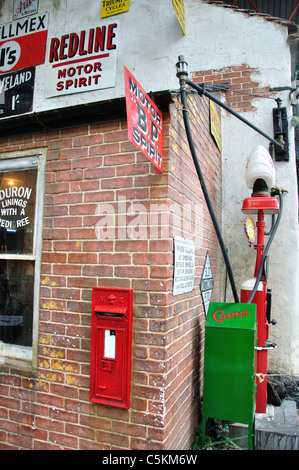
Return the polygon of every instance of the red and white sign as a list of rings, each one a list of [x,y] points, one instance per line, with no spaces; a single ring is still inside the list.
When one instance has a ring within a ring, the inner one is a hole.
[[[162,114],[154,103],[134,77],[126,67],[124,67],[125,77],[126,104],[127,114],[128,138],[155,166],[158,173],[163,173],[163,125]]]
[[[118,44],[118,23],[115,22],[93,27],[87,30],[83,30],[64,34],[60,37],[55,37],[51,38],[49,48],[45,87],[45,95],[47,98],[82,92],[98,90],[115,86],[116,74],[116,64]]]
[[[38,0],[14,0],[13,7],[13,20],[34,14],[38,13]]]
[[[48,25],[48,12],[2,25],[0,25],[0,73],[4,73],[34,66],[44,63],[45,59]]]

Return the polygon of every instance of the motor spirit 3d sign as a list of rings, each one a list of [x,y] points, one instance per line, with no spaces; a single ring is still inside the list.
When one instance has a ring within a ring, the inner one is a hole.
[[[125,78],[126,102],[127,113],[128,139],[155,165],[157,173],[163,173],[163,127],[162,114],[154,103],[135,79],[128,69],[124,66]]]
[[[7,24],[0,25],[0,73],[9,72],[38,65],[44,63],[46,47],[48,27],[48,13],[46,13],[21,19]]]
[[[118,24],[116,22],[108,24],[105,24],[76,32],[72,31],[61,36],[51,38],[49,47],[45,89],[45,94],[46,98],[82,92],[98,90],[115,86],[116,72],[116,65],[118,37]]]

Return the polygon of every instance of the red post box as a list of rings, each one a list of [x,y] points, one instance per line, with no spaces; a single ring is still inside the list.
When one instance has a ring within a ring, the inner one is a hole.
[[[111,288],[93,288],[92,293],[91,350],[90,379],[90,400],[93,402],[125,408],[129,408],[130,404],[131,374],[132,327],[133,319],[133,290],[129,289]]]

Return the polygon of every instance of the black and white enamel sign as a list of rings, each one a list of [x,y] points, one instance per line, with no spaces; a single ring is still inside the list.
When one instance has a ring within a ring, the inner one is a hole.
[[[209,253],[207,253],[204,267],[200,285],[201,293],[205,311],[206,316],[207,314],[212,294],[213,286],[213,276],[210,262]]]

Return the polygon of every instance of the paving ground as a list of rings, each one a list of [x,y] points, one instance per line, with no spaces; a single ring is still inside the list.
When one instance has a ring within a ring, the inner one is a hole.
[[[284,399],[280,406],[268,405],[267,408],[267,413],[262,415],[257,414],[255,422],[255,446],[256,450],[299,450],[299,423],[298,412],[295,401]]]

